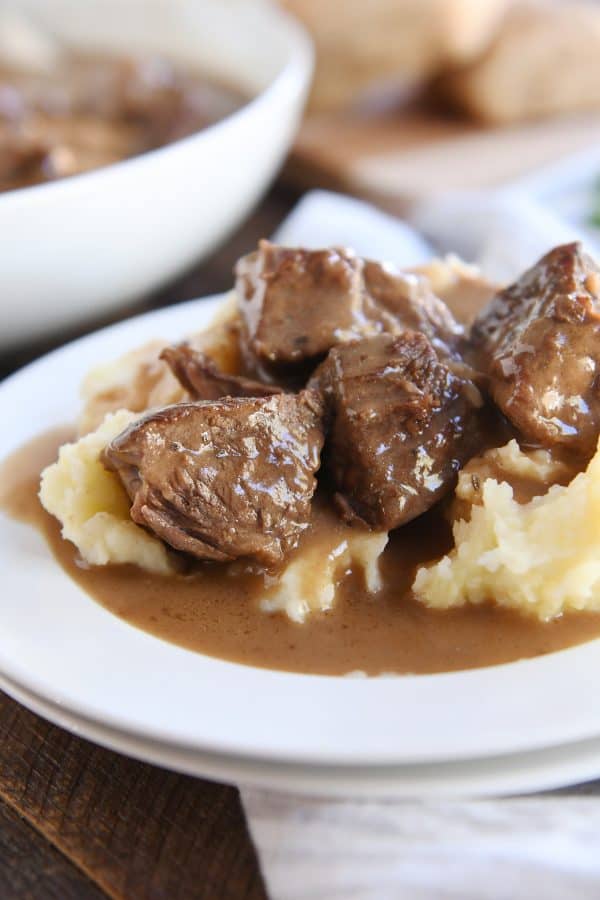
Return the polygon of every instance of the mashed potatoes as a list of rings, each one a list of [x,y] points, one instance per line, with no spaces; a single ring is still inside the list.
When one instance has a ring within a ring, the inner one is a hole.
[[[88,373],[82,385],[83,409],[78,422],[78,431],[80,435],[86,434],[98,427],[107,413],[122,409],[138,412],[182,401],[186,398],[186,393],[165,363],[159,358],[166,342],[159,340],[154,340],[116,359],[97,366]],[[224,372],[238,372],[240,353],[237,338],[237,316],[235,298],[231,294],[220,307],[210,326],[204,331],[189,338],[191,344],[211,357]]]
[[[454,254],[449,254],[442,258],[435,258],[423,265],[415,267],[415,271],[428,278],[432,291],[446,303],[458,321],[463,323],[470,322],[480,310],[491,298],[497,290],[497,286],[485,279],[478,268],[468,264]]]
[[[105,469],[99,459],[99,454],[109,441],[127,427],[137,416],[131,411],[121,410],[107,416],[99,428],[76,442],[61,446],[57,462],[45,469],[41,477],[40,499],[45,509],[61,521],[63,537],[75,544],[83,560],[92,565],[105,565],[109,563],[133,563],[150,572],[165,574],[174,570],[163,543],[135,524],[129,517],[129,499],[118,477]]]
[[[149,572],[167,575],[176,571],[165,545],[131,520],[129,514],[130,501],[117,475],[105,469],[98,456],[109,441],[127,427],[138,416],[130,411],[121,410],[106,416],[99,428],[75,442],[61,446],[58,460],[42,472],[40,498],[45,509],[61,521],[63,537],[75,544],[82,559],[91,565],[132,563]],[[340,523],[335,530],[329,543],[307,539],[277,579],[266,577],[267,584],[261,606],[266,612],[284,612],[295,621],[302,622],[310,611],[330,609],[334,603],[337,584],[350,566],[364,573],[366,589],[371,593],[381,588],[378,561],[387,541],[387,534],[357,531]]]
[[[337,585],[349,568],[363,573],[367,593],[376,593],[382,586],[379,568],[379,558],[389,540],[386,532],[364,532],[355,530],[348,526],[345,534],[338,534],[337,539],[329,544],[318,541],[301,548],[272,588],[266,592],[260,607],[267,612],[283,611],[294,621],[302,623],[308,614],[316,610],[325,611],[332,608],[335,601]]]
[[[600,610],[600,448],[585,471],[579,474],[567,485],[555,484],[544,494],[524,503],[516,502],[511,484],[488,477],[480,484],[476,503],[471,508],[469,521],[457,520],[453,527],[455,549],[436,564],[418,570],[413,587],[418,598],[429,607],[444,609],[493,599],[497,604],[535,615],[542,620],[548,620],[568,610]],[[534,469],[552,464],[546,455],[521,454],[517,447],[511,446],[503,455],[530,478]],[[463,473],[458,487],[468,489],[467,476]]]
[[[90,371],[83,382],[81,391],[84,402],[83,409],[78,421],[78,431],[80,435],[85,435],[97,428],[108,413],[121,409],[142,412],[147,409],[181,401],[185,398],[185,392],[166,364],[159,357],[164,345],[163,341],[153,341],[124,355],[118,359],[99,365]]]
[[[514,440],[471,461],[460,474],[452,508],[455,549],[436,564],[418,569],[413,588],[416,595],[427,606],[442,609],[491,600],[547,621],[567,610],[600,610],[600,448],[586,470],[575,477],[567,465],[547,451],[522,451]],[[159,356],[163,343],[158,340],[90,373],[84,385],[85,406],[79,427],[86,436],[61,448],[58,461],[43,471],[40,495],[44,507],[61,521],[63,536],[74,543],[88,564],[132,563],[147,571],[164,574],[176,571],[166,545],[130,520],[129,499],[117,475],[105,470],[98,458],[104,446],[144,410],[183,399],[184,392]],[[301,623],[313,611],[333,608],[339,583],[350,568],[363,577],[366,592],[375,593],[382,587],[378,563],[388,540],[386,533],[355,530],[335,518],[326,540],[319,539],[317,523],[277,579],[266,576],[261,608],[266,612],[282,612]],[[212,357],[224,371],[235,372],[240,362],[235,313],[231,302],[224,304],[212,326],[191,342]],[[437,280],[449,274],[445,266]],[[130,408],[113,412],[121,404]]]
[[[507,481],[512,487],[514,499],[521,503],[527,502],[536,496],[546,493],[548,487],[554,484],[566,484],[577,474],[568,464],[552,455],[550,451],[541,449],[529,451],[521,450],[516,440],[513,439],[503,446],[486,451],[482,456],[473,458],[460,472],[453,502],[450,508],[450,521],[470,518],[472,505],[482,505],[482,490],[486,480],[492,478],[499,482]]]

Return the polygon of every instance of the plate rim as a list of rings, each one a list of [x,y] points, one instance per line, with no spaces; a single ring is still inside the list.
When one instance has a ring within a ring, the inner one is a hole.
[[[357,798],[378,799],[444,797],[471,798],[498,797],[552,790],[596,779],[600,774],[600,737],[551,748],[490,758],[435,763],[364,767],[358,770],[335,766],[316,766],[268,761],[220,754],[194,753],[110,728],[55,706],[0,675],[0,689],[31,711],[76,736],[93,742],[107,749],[153,765],[160,765],[189,776],[210,778],[234,785],[241,789],[274,791],[325,798]]]

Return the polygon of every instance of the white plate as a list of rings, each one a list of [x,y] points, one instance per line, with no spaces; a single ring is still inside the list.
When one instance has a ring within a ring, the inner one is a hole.
[[[297,765],[191,750],[148,740],[91,721],[42,699],[0,676],[0,688],[30,709],[80,737],[87,738],[103,746],[138,759],[188,774],[232,783],[239,787],[263,788],[288,793],[329,797],[365,797],[369,799],[400,797],[470,797],[495,796],[549,790],[596,779],[600,774],[600,739],[592,739],[548,749],[504,756],[452,762],[393,766],[337,766]]]
[[[0,673],[16,685],[68,714],[181,752],[219,754],[297,764],[367,766],[437,763],[547,748],[600,735],[600,711],[596,687],[600,677],[600,642],[596,642],[533,660],[461,673],[364,679],[308,676],[254,669],[192,653],[137,630],[106,611],[83,592],[55,562],[41,537],[32,529],[0,515]],[[78,409],[78,383],[88,368],[156,336],[174,340],[205,325],[213,314],[218,298],[196,301],[134,319],[97,333],[50,354],[0,385],[0,459],[39,432],[74,419]]]

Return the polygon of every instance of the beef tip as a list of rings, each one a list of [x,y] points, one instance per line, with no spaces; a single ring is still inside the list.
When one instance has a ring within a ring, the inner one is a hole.
[[[132,501],[131,518],[149,529],[171,546],[203,560],[229,561],[243,556],[269,568],[277,565],[296,544],[309,523],[311,504],[323,441],[321,400],[316,392],[304,391],[298,395],[282,394],[265,398],[228,398],[211,402],[187,402],[166,407],[141,418],[110,443],[103,454],[104,465],[118,473]]]
[[[281,247],[262,240],[257,251],[239,260],[236,267],[236,290],[249,350],[262,366],[297,370],[307,363],[315,363],[325,356],[329,349],[343,338],[344,333],[351,333],[362,316],[362,262],[348,251],[332,249],[314,251]]]
[[[458,355],[461,343],[464,338],[464,328],[458,324],[446,304],[433,293],[428,279],[422,275],[395,270],[391,266],[367,260],[364,265],[363,275],[366,295],[365,315],[381,323],[381,331],[399,335],[405,329],[424,333],[439,353],[445,355]]]
[[[269,396],[281,392],[280,388],[243,377],[223,373],[211,359],[200,351],[193,349],[187,342],[164,348],[160,358],[166,361],[174,375],[193,400],[215,400],[224,397],[256,397]]]
[[[306,376],[334,345],[382,333],[399,334],[406,329],[424,332],[440,353],[457,356],[464,332],[447,307],[432,291],[427,278],[415,273],[404,273],[389,266],[358,258],[350,252],[337,249],[311,250],[283,248],[262,240],[257,251],[241,259],[236,266],[236,292],[243,321],[248,360],[258,373],[269,379],[292,375]]]
[[[423,334],[407,331],[398,336],[382,335],[333,348],[314,376],[311,384],[319,385],[325,396],[330,418],[327,457],[328,468],[337,491],[336,501],[346,519],[357,518],[378,529],[393,529],[423,513],[453,486],[458,469],[482,446],[477,411],[481,404],[481,396],[473,383],[454,374],[438,357],[431,343]]]
[[[576,242],[553,249],[515,283],[496,295],[475,321],[471,335],[475,361],[489,377],[491,394],[502,412],[519,430],[527,441],[545,446],[560,445],[588,455],[595,451],[600,425],[600,390],[598,377],[600,358],[600,270]]]

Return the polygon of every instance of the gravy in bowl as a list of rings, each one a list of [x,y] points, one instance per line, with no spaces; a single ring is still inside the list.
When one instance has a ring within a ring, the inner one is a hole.
[[[217,83],[210,78],[175,67],[163,57],[126,58],[62,52],[50,70],[36,71],[0,62],[0,191],[8,191],[89,171],[154,149],[191,134],[223,118],[243,105],[245,98],[236,90]]]

